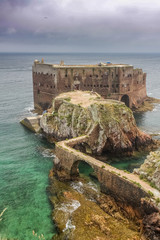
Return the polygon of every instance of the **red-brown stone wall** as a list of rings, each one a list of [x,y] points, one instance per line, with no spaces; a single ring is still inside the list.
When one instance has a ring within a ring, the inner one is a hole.
[[[55,68],[51,65],[43,64],[35,64],[33,68],[33,79],[34,99],[34,103],[35,107],[39,104],[44,110],[52,104],[52,99],[62,92],[66,92],[78,89],[85,91],[92,91],[96,92],[105,98],[110,98],[114,99],[119,100],[126,94],[129,98],[129,106],[132,108],[134,105],[136,107],[142,103],[146,96],[146,74],[140,69],[135,69],[131,66],[123,67],[93,67],[63,67]]]

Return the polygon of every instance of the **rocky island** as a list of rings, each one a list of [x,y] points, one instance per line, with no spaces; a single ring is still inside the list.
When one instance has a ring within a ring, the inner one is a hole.
[[[104,99],[97,94],[97,93],[81,91],[72,91],[74,92],[63,93],[58,96],[54,99],[52,104],[51,113],[45,113],[40,120],[40,125],[43,132],[47,137],[55,139],[59,141],[62,140],[73,138],[87,134],[89,136],[84,147],[86,152],[88,151],[94,154],[100,154],[103,152],[110,152],[116,154],[123,153],[130,154],[135,150],[146,147],[153,143],[152,138],[138,129],[135,122],[132,111],[122,102],[116,101],[117,100]]]
[[[119,234],[125,239],[150,239],[159,240],[160,234],[159,201],[160,195],[159,191],[153,188],[137,176],[117,169],[96,159],[94,156],[104,153],[108,154],[126,155],[130,155],[135,151],[155,147],[156,143],[151,137],[137,128],[132,111],[122,102],[116,100],[104,99],[98,94],[93,92],[73,91],[72,92],[62,93],[54,99],[51,108],[44,112],[42,116],[34,119],[24,119],[22,123],[33,131],[41,132],[50,141],[58,141],[55,148],[54,169],[50,173],[51,184],[50,189],[51,194],[50,199],[54,206],[53,218],[58,228],[59,234],[52,239],[83,239],[84,235],[87,240],[119,239]],[[88,164],[93,168],[95,176],[99,183],[100,191],[80,190],[82,185],[87,184],[80,179],[78,166],[82,161]],[[81,184],[74,189],[70,187],[74,184]],[[116,234],[117,228],[122,230],[121,233]],[[83,229],[89,230],[87,235]],[[121,227],[127,222],[126,228]],[[83,217],[84,223],[80,222]],[[66,210],[67,205],[69,210]],[[108,223],[113,221],[113,224]]]

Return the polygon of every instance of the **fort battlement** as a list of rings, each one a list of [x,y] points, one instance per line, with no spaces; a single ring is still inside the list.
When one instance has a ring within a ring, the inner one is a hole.
[[[61,93],[76,90],[89,91],[93,91],[99,93],[102,97],[107,98],[123,101],[129,108],[137,107],[143,102],[146,97],[146,73],[143,73],[142,69],[134,69],[132,65],[122,64],[102,63],[95,65],[64,65],[63,61],[59,64],[46,64],[42,61],[35,60],[32,68],[33,78],[34,104],[35,108],[40,107],[43,109],[46,109],[51,106],[53,97],[54,98]]]

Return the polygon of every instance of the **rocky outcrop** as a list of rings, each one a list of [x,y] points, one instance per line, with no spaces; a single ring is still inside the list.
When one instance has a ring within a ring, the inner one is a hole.
[[[40,123],[41,115],[37,115],[39,116],[31,117],[27,117],[20,121],[20,123],[29,129],[30,131],[38,133],[41,131]]]
[[[146,159],[139,169],[135,169],[134,172],[140,175],[140,178],[145,179],[151,183],[152,185],[156,187],[160,190],[160,151],[154,151],[156,152],[151,152],[147,157]]]
[[[88,181],[87,179],[79,178],[79,180],[71,183],[67,182],[59,182],[51,173],[50,178],[51,185],[50,186],[50,199],[52,204],[54,205],[53,218],[58,230],[58,234],[53,237],[53,240],[62,240],[66,239],[75,240],[79,240],[83,239],[88,240],[119,240],[117,239],[126,240],[128,239],[133,240],[140,240],[141,238],[139,228],[135,222],[131,220],[124,216],[120,209],[117,205],[113,198],[108,195],[105,195],[100,192],[98,186],[93,182]]]
[[[144,235],[146,238],[146,239],[153,240],[159,240],[160,238],[160,212],[155,212],[151,214],[144,217],[146,218],[143,219],[143,223]]]
[[[125,104],[121,102],[113,100],[105,100],[101,98],[97,93],[77,91],[73,92],[64,93],[55,98],[53,102],[53,112],[44,114],[40,121],[40,125],[45,135],[52,137],[58,140],[64,140],[64,139],[77,137],[83,135],[88,135],[89,137],[87,142],[85,148],[89,148],[91,153],[96,154],[100,154],[105,151],[113,153],[130,153],[134,150],[138,150],[139,148],[147,146],[153,142],[150,136],[140,131],[137,127],[131,110],[127,108]]]

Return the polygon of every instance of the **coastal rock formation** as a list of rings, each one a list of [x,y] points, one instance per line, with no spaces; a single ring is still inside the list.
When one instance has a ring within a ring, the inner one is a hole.
[[[53,100],[52,113],[47,113],[43,115],[40,121],[40,125],[44,133],[47,137],[51,137],[57,140],[64,140],[64,139],[77,137],[83,135],[89,135],[86,145],[83,146],[87,152],[89,151],[94,154],[101,154],[102,152],[121,153],[125,153],[130,154],[133,150],[137,150],[146,146],[154,142],[153,141],[150,136],[140,131],[137,127],[131,110],[123,103],[118,101],[112,100],[105,100],[96,93],[78,91],[70,92],[61,94]]]
[[[135,169],[134,172],[140,175],[141,178],[145,179],[151,183],[151,184],[155,186],[160,190],[160,151],[154,151],[156,152],[151,152],[147,157],[146,159],[139,169]]]
[[[117,239],[126,240],[142,240],[139,227],[134,221],[127,219],[122,213],[120,209],[117,205],[113,198],[108,195],[105,195],[100,192],[97,185],[93,182],[88,181],[87,179],[81,178],[77,181],[71,183],[69,182],[59,182],[54,176],[50,176],[50,200],[54,207],[53,215],[52,215],[58,231],[58,234],[53,237],[53,240],[62,240],[66,239],[75,240],[79,240],[83,239],[88,240],[119,240]]]
[[[37,133],[39,133],[41,130],[40,125],[40,121],[41,115],[33,117],[27,117],[20,121],[20,123],[26,127],[31,131]]]

